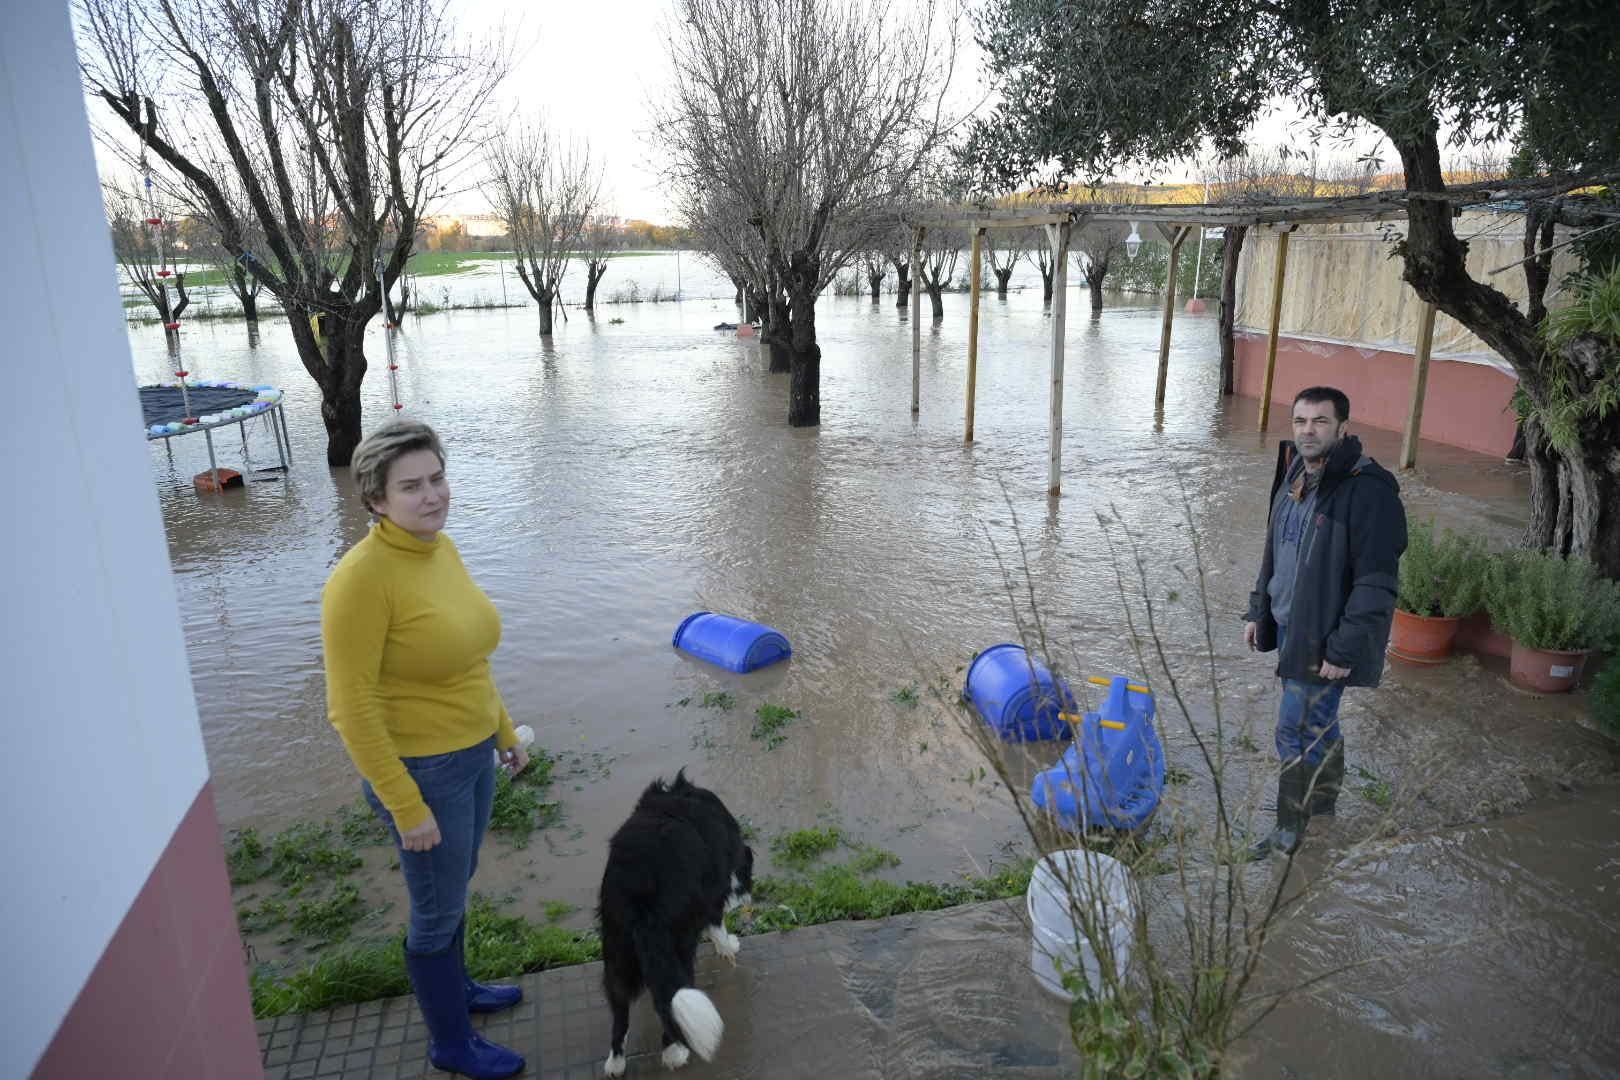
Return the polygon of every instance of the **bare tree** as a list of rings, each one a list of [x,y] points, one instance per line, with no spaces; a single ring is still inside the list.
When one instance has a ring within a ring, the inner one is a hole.
[[[990,230],[985,234],[984,253],[996,283],[995,289],[997,297],[1006,299],[1010,276],[1023,255],[1021,230]]]
[[[868,281],[870,292],[870,297],[873,303],[879,302],[882,282],[886,274],[887,257],[880,251],[875,250],[863,253],[861,258],[862,270]]]
[[[1099,224],[1083,230],[1076,247],[1084,257],[1082,272],[1090,291],[1091,309],[1095,317],[1103,311],[1103,286],[1114,258],[1124,251],[1124,232],[1119,226],[1111,224]]]
[[[577,144],[566,147],[548,130],[542,118],[513,125],[490,143],[486,156],[489,178],[484,190],[496,213],[506,224],[520,278],[539,306],[539,334],[547,337],[553,333],[553,308],[560,303],[560,288],[570,258],[595,207],[601,188],[601,171],[592,164],[588,144]]]
[[[1043,287],[1043,304],[1050,304],[1053,298],[1055,266],[1054,255],[1051,245],[1037,231],[1031,230],[1026,236],[1024,247],[1024,255],[1038,271],[1042,279]]]
[[[797,427],[819,424],[819,348],[815,325],[815,300],[835,275],[862,251],[871,250],[887,224],[876,211],[896,204],[941,133],[940,109],[954,58],[954,20],[938,19],[933,0],[906,14],[891,9],[888,0],[679,0],[669,39],[674,79],[665,101],[654,104],[672,179],[677,185],[725,191],[760,237],[770,269],[788,298],[792,353],[788,421]]]
[[[165,328],[166,337],[172,345],[177,341],[178,321],[189,303],[182,273],[173,258],[179,233],[178,222],[171,217],[165,217],[156,203],[132,190],[104,182],[103,195],[115,253],[126,281],[140,289],[156,311]]]
[[[300,359],[320,388],[329,464],[346,467],[361,436],[360,390],[366,370],[364,331],[407,261],[419,217],[472,149],[468,130],[506,67],[503,53],[486,49],[473,53],[456,42],[441,0],[79,0],[81,65],[88,90],[118,122],[105,141],[128,161],[156,158],[165,184],[216,222],[222,244],[284,306]],[[238,179],[251,215],[234,206],[220,176]],[[264,246],[256,251],[255,224]]]
[[[580,248],[584,257],[587,276],[586,296],[583,309],[588,313],[594,312],[596,290],[607,270],[611,254],[622,248],[621,234],[612,221],[599,214],[592,214],[587,220],[580,237]]]
[[[676,206],[698,245],[727,276],[743,283],[745,297],[744,316],[757,315],[761,321],[761,344],[766,348],[770,373],[790,373],[792,369],[792,337],[790,305],[776,270],[767,253],[760,232],[749,222],[746,211],[730,192],[717,188],[703,188],[683,180],[677,183]]]
[[[933,318],[943,319],[942,291],[950,286],[961,251],[968,239],[964,230],[945,226],[930,226],[926,231],[920,252],[919,267],[920,283],[930,297]]]

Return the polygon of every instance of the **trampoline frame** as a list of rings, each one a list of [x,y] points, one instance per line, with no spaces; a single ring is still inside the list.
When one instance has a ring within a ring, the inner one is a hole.
[[[281,392],[280,398],[266,408],[246,416],[229,417],[210,423],[199,422],[185,425],[179,432],[154,433],[148,427],[146,434],[148,442],[161,439],[166,442],[202,431],[205,438],[215,493],[223,493],[212,435],[213,430],[240,424],[244,455],[248,452],[246,427],[249,421],[262,418],[267,421],[276,444],[282,471],[289,469],[290,453],[290,436],[287,429],[284,409],[285,393]]]

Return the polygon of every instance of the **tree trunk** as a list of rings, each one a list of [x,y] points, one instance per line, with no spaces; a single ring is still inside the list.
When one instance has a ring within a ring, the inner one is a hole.
[[[1055,268],[1043,267],[1041,273],[1043,284],[1043,304],[1049,305],[1053,298]]]
[[[912,286],[909,263],[904,261],[898,262],[891,261],[896,273],[897,289],[897,308],[904,309],[909,305]]]
[[[243,308],[244,316],[249,323],[257,322],[256,282],[251,279],[239,262],[233,262],[230,266],[230,271],[235,283],[234,290]]]
[[[594,314],[594,298],[598,285],[605,274],[608,265],[607,260],[587,262],[587,289],[584,308],[587,312]]]
[[[820,422],[819,405],[819,366],[821,351],[816,340],[814,298],[807,289],[800,287],[791,295],[791,361],[788,422],[793,427],[818,426]]]
[[[1550,446],[1533,415],[1546,404],[1539,364],[1542,348],[1535,325],[1500,292],[1471,278],[1465,265],[1466,245],[1455,236],[1450,202],[1413,198],[1408,201],[1408,237],[1400,249],[1405,265],[1404,277],[1422,297],[1464,325],[1511,363],[1531,404],[1525,448],[1531,465],[1531,525],[1525,538],[1529,544],[1560,553],[1582,554],[1591,559],[1605,576],[1620,577],[1620,432],[1613,422],[1590,421],[1579,433],[1579,443],[1567,453]],[[1409,191],[1444,192],[1437,136],[1432,131],[1420,139],[1393,140],[1402,159]]]
[[[878,303],[880,299],[880,290],[882,281],[885,275],[883,270],[867,271],[870,290],[870,298],[873,303]]]
[[[537,299],[539,314],[539,336],[544,337],[553,337],[553,313],[554,295],[550,290],[540,289]]]
[[[761,338],[768,347],[769,357],[769,374],[782,374],[791,372],[793,355],[791,307],[784,297],[777,295],[770,298],[768,309],[768,319]]]
[[[260,342],[260,329],[256,321],[249,321],[247,324],[247,335],[249,348],[257,348]]]
[[[1221,292],[1218,319],[1218,336],[1221,350],[1220,393],[1225,396],[1235,394],[1235,352],[1234,329],[1236,288],[1241,251],[1246,238],[1247,226],[1228,225],[1224,231]]]
[[[1089,271],[1085,274],[1090,294],[1090,303],[1093,314],[1100,314],[1104,307],[1103,290],[1104,279],[1102,275],[1093,276]]]
[[[930,298],[933,318],[937,320],[943,319],[944,313],[942,298],[943,283],[925,279],[925,287]]]
[[[380,305],[380,300],[351,310],[346,316],[334,313],[321,316],[322,336],[318,338],[307,307],[289,305],[289,325],[301,360],[322,391],[321,414],[328,438],[327,461],[331,467],[347,467],[361,436],[361,390],[367,366],[363,350],[365,326]]]
[[[1008,284],[1013,269],[1010,267],[1004,270],[999,268],[992,268],[997,281],[996,290],[997,297],[1001,299],[1006,299],[1008,291]]]

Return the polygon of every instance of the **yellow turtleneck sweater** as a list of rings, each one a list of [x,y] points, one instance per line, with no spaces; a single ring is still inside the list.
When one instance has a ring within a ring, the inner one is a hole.
[[[362,776],[370,782],[402,833],[426,819],[429,810],[400,758],[447,753],[474,745],[494,734],[501,750],[518,744],[513,725],[493,681],[488,658],[500,641],[501,625],[497,609],[469,575],[452,540],[442,533],[425,542],[384,518],[346,554],[330,575],[322,595],[322,624],[329,717]]]

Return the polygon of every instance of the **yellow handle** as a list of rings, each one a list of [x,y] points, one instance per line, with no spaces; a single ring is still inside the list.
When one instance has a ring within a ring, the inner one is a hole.
[[[1090,676],[1086,680],[1092,684],[1106,687],[1111,686],[1112,681],[1110,678],[1099,676]],[[1151,692],[1148,687],[1128,683],[1127,686],[1128,691],[1147,694]]]
[[[1083,721],[1082,715],[1078,714],[1059,712],[1059,719],[1072,725],[1080,725]],[[1099,720],[1100,726],[1116,730],[1126,730],[1126,724],[1110,720]]]

